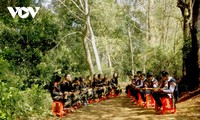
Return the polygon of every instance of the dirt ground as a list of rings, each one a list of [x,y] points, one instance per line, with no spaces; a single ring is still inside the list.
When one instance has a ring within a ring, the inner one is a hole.
[[[131,99],[126,97],[126,95],[123,89],[123,93],[118,97],[105,100],[98,103],[92,104],[88,106],[81,108],[75,112],[73,113],[68,114],[62,118],[61,119],[64,120],[115,120],[131,120],[129,119],[136,120],[196,120],[200,119],[200,95],[198,95],[186,101],[177,104],[177,112],[174,114],[156,115],[155,109],[151,108],[145,108],[138,106],[134,105],[134,104]],[[56,117],[56,116],[51,119],[59,119],[61,118]],[[123,87],[126,85],[122,85]]]

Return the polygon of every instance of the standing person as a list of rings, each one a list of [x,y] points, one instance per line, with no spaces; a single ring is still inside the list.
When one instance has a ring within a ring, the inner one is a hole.
[[[169,76],[168,72],[164,71],[162,71],[162,79],[163,81],[160,87],[161,88],[155,91],[154,92],[152,95],[154,98],[155,99],[158,110],[160,110],[160,109],[162,106],[161,98],[164,97],[169,97],[173,99],[173,95],[172,93],[177,90],[176,84],[176,80],[172,77]]]

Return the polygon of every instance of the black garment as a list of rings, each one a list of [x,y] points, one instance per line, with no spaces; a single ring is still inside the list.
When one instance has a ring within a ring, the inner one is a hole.
[[[53,100],[57,100],[62,101],[63,99],[63,95],[60,88],[60,84],[57,82],[55,82],[53,88],[53,90],[51,94],[52,94],[52,98]]]
[[[128,94],[128,90],[130,89],[130,85],[127,85],[126,88],[125,93]]]
[[[73,83],[72,87],[72,91],[74,91],[81,90],[82,86],[78,85],[77,83]]]
[[[66,92],[71,92],[72,90],[72,85],[71,81],[67,81],[66,83],[66,81],[62,83],[61,86],[61,90],[63,94]],[[70,107],[72,104],[72,94],[65,96],[63,100],[64,106],[65,107]]]
[[[52,98],[55,97],[56,94],[55,91],[58,92],[61,92],[60,85],[58,87],[57,83],[58,85],[61,79],[61,76],[55,73],[54,73],[53,77],[50,79],[52,80],[49,85],[48,88],[48,89],[50,93]],[[55,89],[56,89],[57,90],[55,90]]]
[[[119,85],[118,87],[118,77],[113,77],[110,82],[110,83],[112,87],[112,89],[115,89],[116,93],[117,96],[119,94],[122,93],[122,89],[121,89]]]
[[[158,82],[157,81],[154,77],[153,81],[151,80],[146,79],[143,84],[143,87],[152,88],[154,88],[153,84],[154,86],[154,82]],[[140,90],[141,97],[144,102],[146,102],[146,94],[148,94],[153,93],[151,91],[147,90],[142,90],[141,92]]]
[[[140,94],[143,101],[146,102],[146,94],[150,94],[151,92],[148,90],[143,90],[139,92],[141,93]]]
[[[155,100],[158,107],[161,107],[162,105],[161,98],[164,97],[169,97],[168,94],[161,92],[155,92],[153,93],[152,94],[152,95],[154,99]]]
[[[92,84],[92,87],[95,88],[98,84],[98,80],[95,79]]]
[[[118,78],[117,77],[113,77],[110,82],[111,82],[112,87],[114,85],[118,85]]]
[[[140,94],[140,91],[135,89],[130,89],[131,95],[138,101],[139,100],[138,95],[139,92]]]
[[[61,85],[61,90],[64,94],[64,92],[68,92],[72,91],[72,85],[71,81],[66,81],[68,82],[63,82]]]
[[[141,79],[137,79],[136,82],[136,86],[139,86],[141,83]]]

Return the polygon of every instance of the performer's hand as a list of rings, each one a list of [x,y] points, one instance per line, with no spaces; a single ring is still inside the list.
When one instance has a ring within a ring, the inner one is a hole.
[[[155,92],[159,92],[160,89],[159,88],[155,88],[154,91]]]
[[[159,89],[159,92],[163,92],[163,90],[161,89]]]

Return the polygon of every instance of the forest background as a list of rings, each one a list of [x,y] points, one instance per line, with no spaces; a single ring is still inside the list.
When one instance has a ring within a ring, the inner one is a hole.
[[[187,8],[182,4],[182,0],[174,1],[176,0],[51,0],[1,0],[0,5],[0,86],[0,119],[28,119],[33,117],[40,118],[50,115],[50,111],[51,99],[48,90],[48,86],[53,77],[53,73],[58,72],[62,74],[69,73],[74,77],[91,75],[95,73],[107,73],[111,78],[113,72],[118,72],[120,77],[120,82],[128,81],[128,75],[134,73],[138,70],[145,72],[151,70],[157,78],[162,70],[166,70],[178,80],[184,79],[180,87],[182,91],[187,91],[198,87],[199,82],[195,79],[193,83],[188,85],[187,73],[193,65],[188,62],[191,58],[192,44],[192,39],[191,35],[185,36],[187,34],[185,20],[190,19],[178,8],[183,8],[184,11],[194,8]],[[41,7],[34,20],[30,15],[27,19],[22,19],[18,17],[12,18],[7,8],[8,6],[15,7]]]

